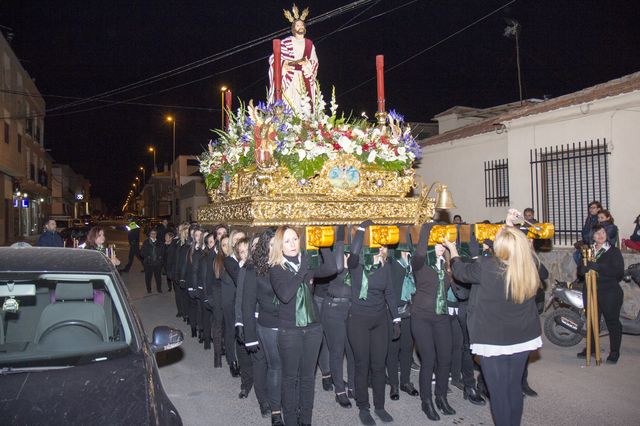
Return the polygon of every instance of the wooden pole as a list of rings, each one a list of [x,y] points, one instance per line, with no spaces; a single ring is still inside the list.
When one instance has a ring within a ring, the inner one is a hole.
[[[281,51],[281,39],[274,39],[272,42],[274,56],[273,69],[274,98],[274,101],[280,101],[282,98],[282,92],[281,88],[282,80],[282,74]]]

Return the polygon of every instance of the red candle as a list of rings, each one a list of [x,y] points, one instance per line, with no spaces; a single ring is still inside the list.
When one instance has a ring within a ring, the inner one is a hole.
[[[278,101],[281,100],[282,65],[281,62],[281,43],[280,39],[274,39],[273,42],[274,64],[273,81],[274,79],[274,101]]]
[[[377,88],[377,94],[378,112],[385,112],[384,82],[384,55],[376,55],[376,66]]]
[[[225,107],[226,113],[225,128],[228,129],[229,127],[229,116],[231,112],[232,104],[232,93],[231,89],[227,89],[225,93]]]

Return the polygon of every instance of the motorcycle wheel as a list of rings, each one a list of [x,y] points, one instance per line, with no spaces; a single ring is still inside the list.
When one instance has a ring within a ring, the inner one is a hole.
[[[551,343],[563,347],[569,347],[577,345],[584,338],[579,334],[575,333],[557,324],[555,318],[562,316],[575,323],[578,324],[582,321],[581,317],[575,312],[566,308],[559,308],[550,315],[546,317],[544,324],[544,329],[545,335]]]

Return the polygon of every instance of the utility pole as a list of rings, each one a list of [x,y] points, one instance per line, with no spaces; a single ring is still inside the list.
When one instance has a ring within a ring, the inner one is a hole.
[[[521,73],[520,59],[519,44],[519,34],[521,30],[521,26],[519,22],[513,19],[509,18],[505,18],[506,23],[507,21],[507,26],[504,31],[504,36],[508,38],[515,37],[516,50],[517,72],[518,79],[519,95],[520,104],[523,104],[522,84]]]

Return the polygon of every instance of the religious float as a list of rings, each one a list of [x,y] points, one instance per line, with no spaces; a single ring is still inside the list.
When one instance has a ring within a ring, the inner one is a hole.
[[[215,131],[216,137],[209,142],[207,149],[199,158],[201,171],[212,203],[198,210],[198,221],[206,226],[221,223],[243,228],[288,225],[300,228],[307,249],[331,245],[333,241],[333,225],[343,224],[352,225],[370,219],[377,225],[369,228],[367,246],[372,247],[388,244],[404,243],[410,234],[417,238],[418,225],[433,220],[436,209],[447,209],[455,207],[447,186],[438,182],[426,187],[412,166],[421,158],[421,151],[402,115],[392,110],[386,112],[384,86],[384,59],[382,55],[376,56],[377,98],[377,112],[373,123],[363,118],[346,117],[339,113],[334,89],[328,105],[316,80],[318,61],[313,43],[305,37],[306,8],[300,15],[294,4],[293,14],[285,10],[285,15],[292,24],[292,35],[282,40],[273,40],[273,53],[269,61],[270,88],[268,102],[242,103],[233,113],[230,92],[226,96],[226,129]],[[431,244],[446,238],[455,241],[459,232],[467,242],[471,231],[468,225],[462,228],[450,225],[434,227],[431,232]],[[479,224],[474,231],[478,239],[493,238],[499,226]],[[549,228],[544,226],[545,238],[549,238]],[[406,227],[409,232],[400,232],[399,226]]]

